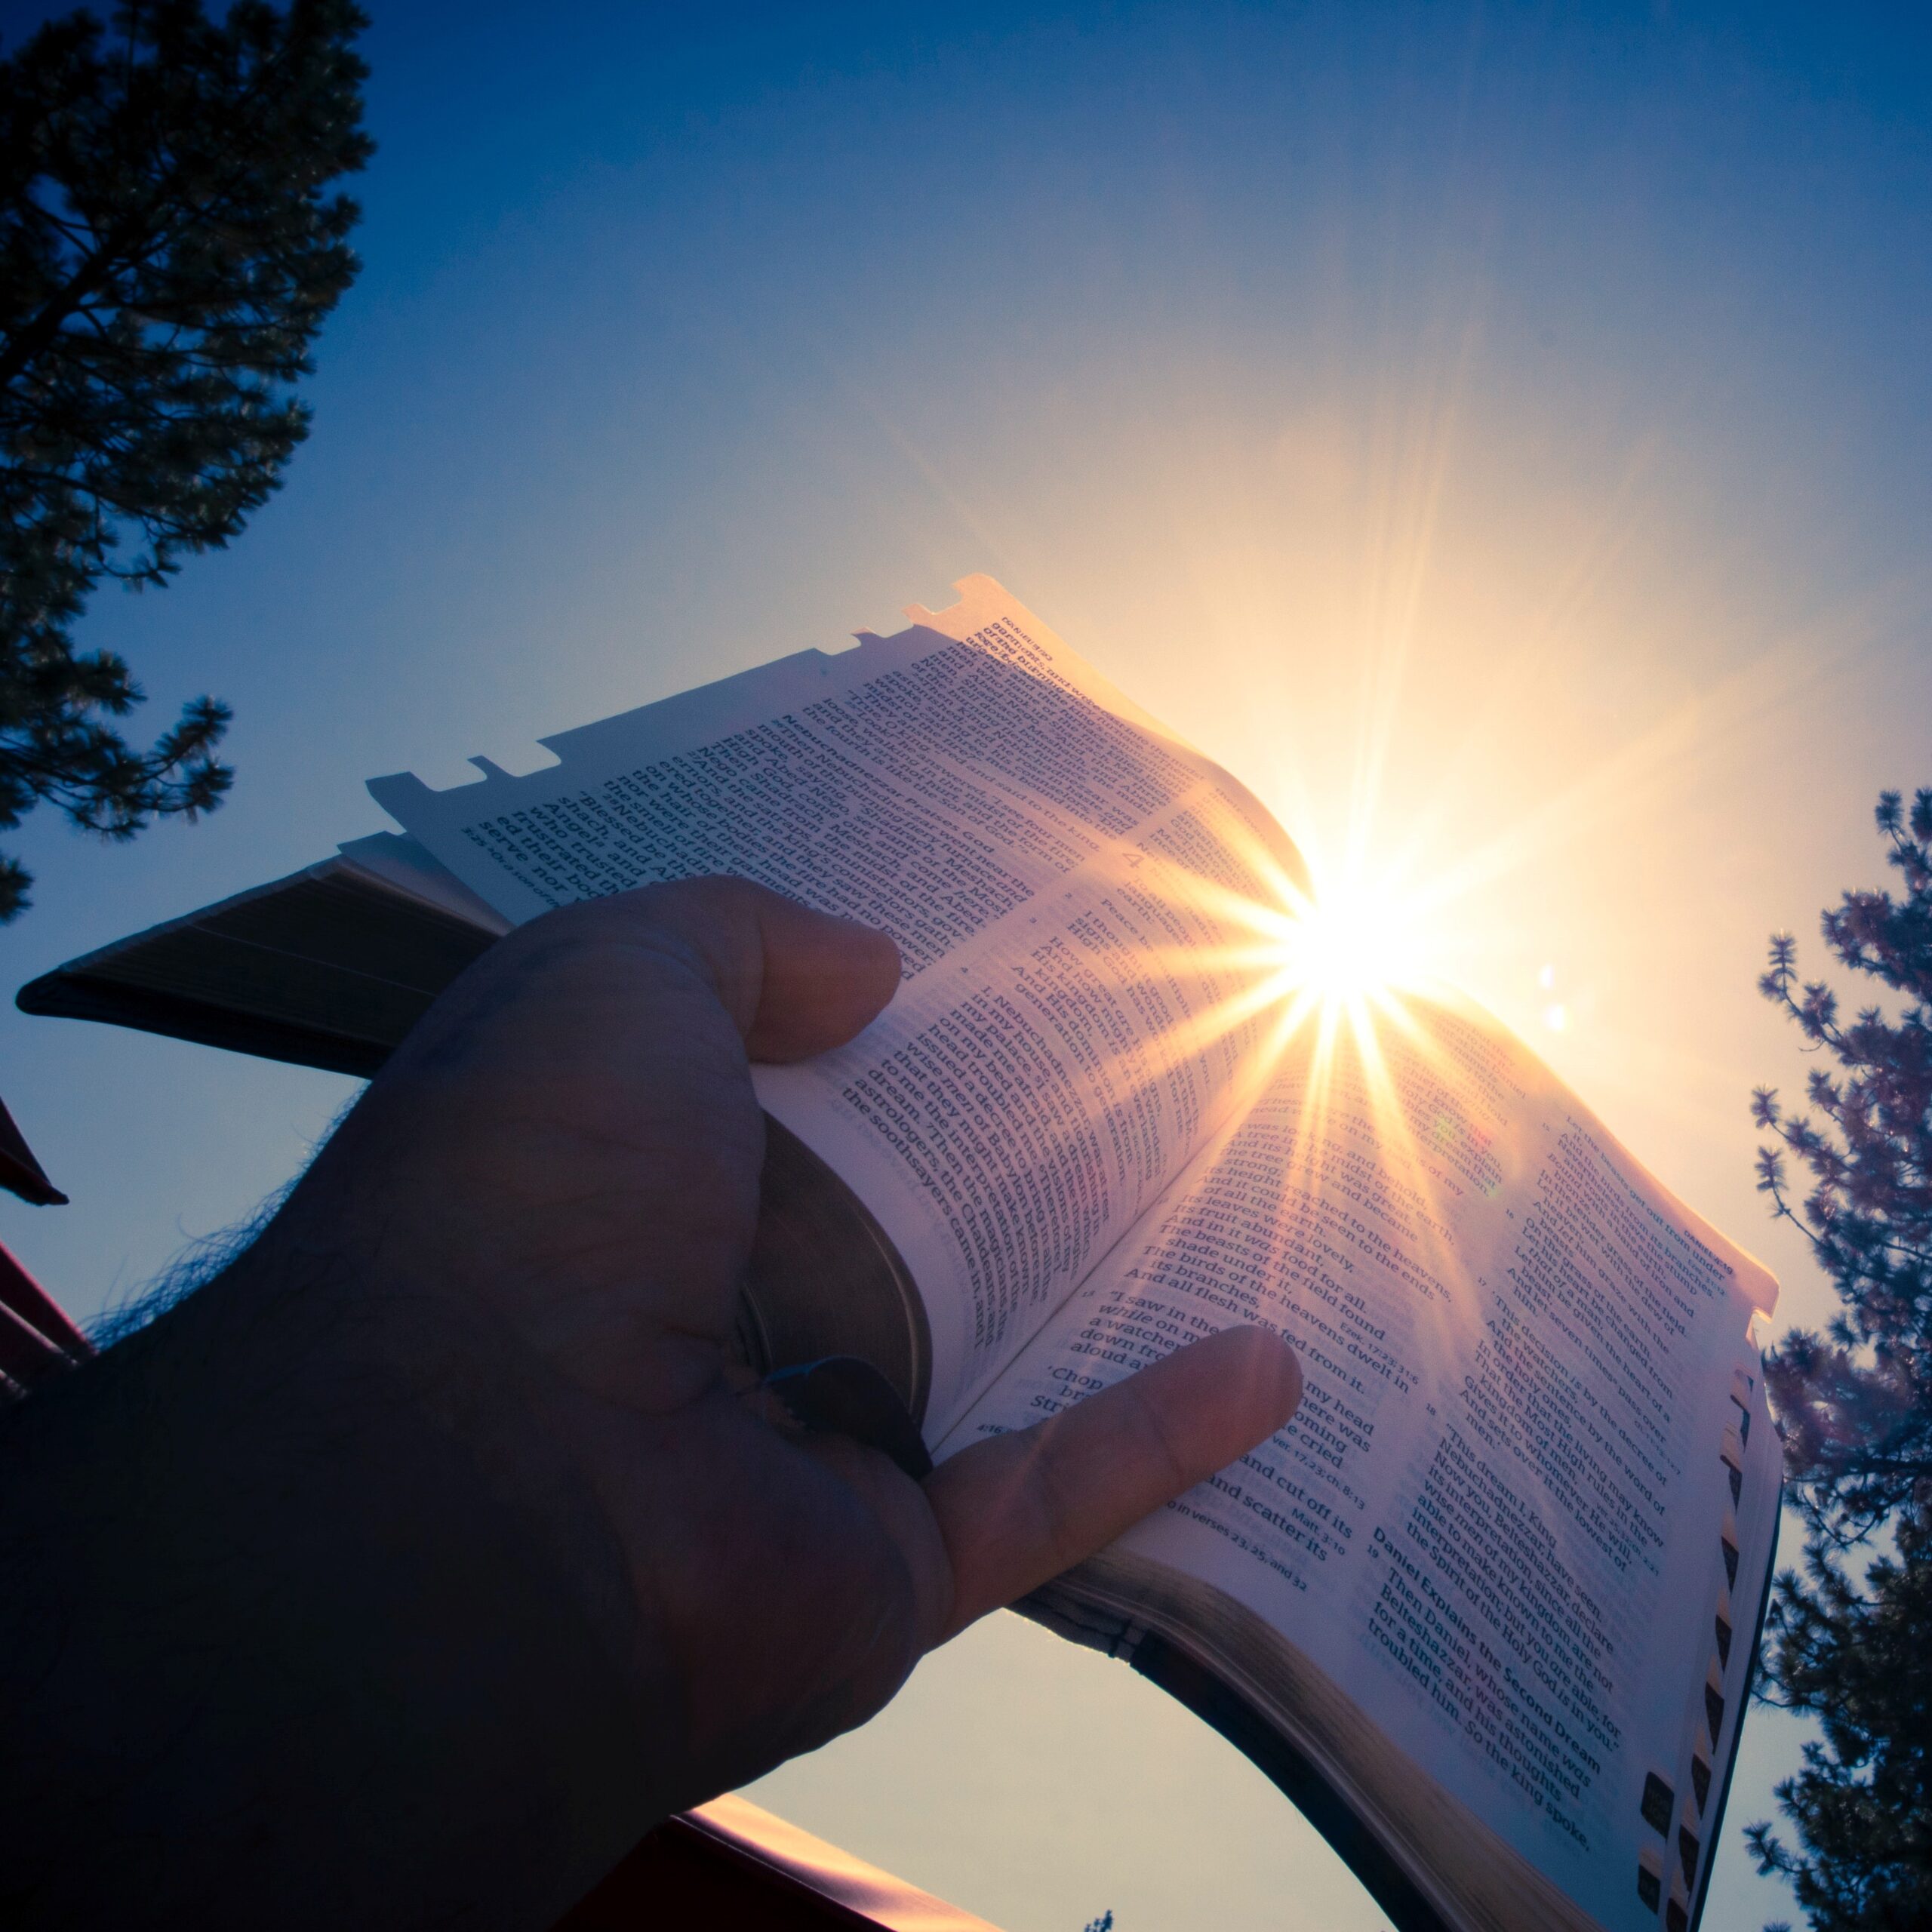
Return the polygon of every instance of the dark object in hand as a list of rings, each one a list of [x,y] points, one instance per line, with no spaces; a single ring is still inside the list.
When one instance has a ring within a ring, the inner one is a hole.
[[[799,1427],[808,1432],[838,1433],[885,1454],[914,1481],[924,1481],[934,1466],[917,1426],[891,1384],[879,1371],[857,1357],[841,1355],[776,1371],[766,1379],[764,1387],[781,1402]]]

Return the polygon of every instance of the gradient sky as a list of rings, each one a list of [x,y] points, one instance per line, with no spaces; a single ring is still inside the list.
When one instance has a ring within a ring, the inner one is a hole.
[[[1869,812],[1879,786],[1931,783],[1931,186],[1926,28],[1903,9],[1441,5],[686,8],[376,4],[362,275],[322,338],[314,435],[280,494],[230,552],[193,561],[165,593],[100,598],[82,635],[126,651],[153,694],[152,728],[203,688],[235,703],[235,793],[214,819],[106,851],[42,817],[16,844],[40,875],[35,909],[0,938],[10,987],[80,951],[304,863],[385,823],[360,781],[403,768],[451,783],[472,751],[530,769],[536,737],[949,598],[955,577],[990,571],[1149,709],[1254,784],[1300,837],[1447,893],[1433,923],[1454,976],[1540,1046],[1648,1166],[1783,1276],[1787,1319],[1826,1310],[1823,1281],[1752,1190],[1750,1086],[1800,1084],[1804,1061],[1752,986],[1770,930],[1814,934],[1819,906],[1882,872]],[[1121,1930],[1382,1924],[1348,1875],[1245,1762],[1130,1675],[1001,1617],[930,1662],[887,1717],[761,1787],[771,1806],[1020,1932],[1071,1932],[1110,1906]],[[352,1082],[8,1009],[0,1014],[0,1088],[72,1206],[39,1211],[0,1198],[0,1235],[83,1318],[130,1297],[186,1244],[232,1225],[297,1169]],[[1706,1926],[1739,1932],[1790,1908],[1749,1871],[1737,1835],[1795,1755],[1792,1726],[1753,1716]],[[9,42],[42,11],[7,8]]]

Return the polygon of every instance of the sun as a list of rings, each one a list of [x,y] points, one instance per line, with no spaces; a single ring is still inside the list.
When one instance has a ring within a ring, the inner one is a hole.
[[[1324,866],[1310,857],[1311,888],[1280,881],[1276,905],[1251,909],[1272,963],[1272,991],[1300,1018],[1318,1017],[1325,1032],[1344,1017],[1359,1032],[1371,1023],[1373,1012],[1405,991],[1422,991],[1437,979],[1436,952],[1424,900],[1392,875],[1380,875],[1363,863]]]
[[[1445,991],[1447,950],[1439,899],[1417,885],[1403,867],[1378,868],[1365,851],[1350,851],[1340,863],[1306,847],[1287,864],[1257,838],[1237,840],[1237,851],[1254,882],[1246,891],[1176,867],[1170,888],[1202,901],[1228,937],[1214,952],[1214,964],[1233,969],[1237,990],[1223,991],[1192,1022],[1201,1040],[1215,1039],[1265,1014],[1269,1044],[1260,1057],[1269,1067],[1296,1042],[1313,1045],[1319,1065],[1345,1038],[1372,1056],[1378,1026],[1387,1022],[1414,1032],[1403,995],[1431,998]],[[1148,877],[1164,879],[1167,861],[1158,861]]]
[[[1297,909],[1278,933],[1282,977],[1295,989],[1324,1006],[1355,1004],[1380,994],[1411,986],[1426,977],[1424,947],[1417,908],[1391,884],[1350,871],[1333,878]]]

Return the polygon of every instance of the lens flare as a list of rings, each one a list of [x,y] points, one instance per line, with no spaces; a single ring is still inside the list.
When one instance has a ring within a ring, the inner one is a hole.
[[[1441,951],[1426,897],[1406,889],[1398,874],[1379,874],[1363,863],[1324,865],[1312,852],[1309,856],[1312,884],[1307,888],[1275,874],[1272,905],[1250,904],[1242,911],[1271,962],[1267,992],[1284,1010],[1290,1033],[1312,1023],[1320,1035],[1330,1039],[1343,1027],[1366,1043],[1379,1017],[1395,1017],[1404,992],[1425,992],[1440,983],[1438,955]]]
[[[1390,885],[1355,874],[1343,874],[1304,903],[1281,933],[1282,972],[1290,983],[1324,1004],[1347,1004],[1411,986],[1425,977],[1424,949],[1415,907]]]

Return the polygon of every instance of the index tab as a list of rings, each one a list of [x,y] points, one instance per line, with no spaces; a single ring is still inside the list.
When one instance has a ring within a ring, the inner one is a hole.
[[[377,804],[398,822],[407,824],[412,812],[435,795],[413,772],[404,772],[368,779],[365,787]]]

